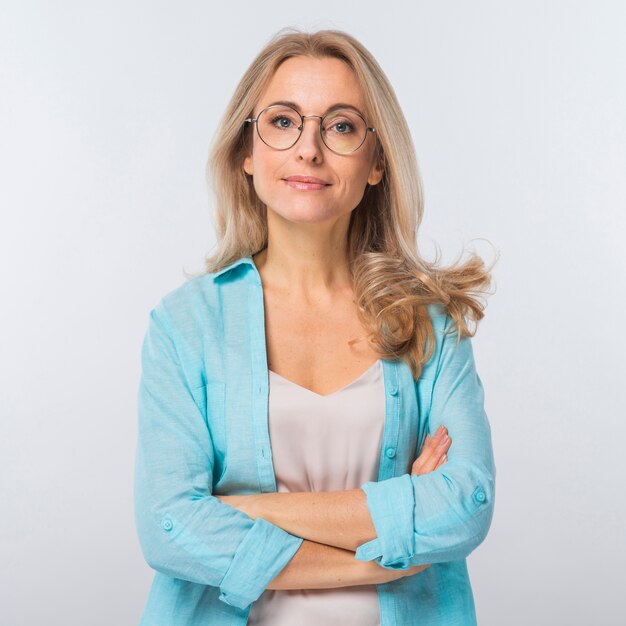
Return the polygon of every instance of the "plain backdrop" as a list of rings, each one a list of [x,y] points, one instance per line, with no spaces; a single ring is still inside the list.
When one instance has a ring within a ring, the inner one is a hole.
[[[624,79],[626,4],[618,1],[333,2],[291,3],[185,1],[3,2],[0,11],[0,511],[0,623],[4,625],[124,626],[137,624],[154,574],[144,561],[135,532],[132,493],[141,344],[151,308],[191,272],[202,271],[203,258],[215,243],[211,202],[203,170],[217,123],[243,72],[266,41],[282,27],[344,29],[358,38],[376,57],[393,84],[412,131],[425,189],[425,215],[419,238],[421,251],[431,260],[438,245],[446,264],[471,247],[490,263],[497,248],[501,256],[494,270],[495,289],[473,343],[492,431],[497,471],[496,507],[490,534],[468,560],[480,626],[624,624],[624,590],[626,465],[624,461],[626,367],[624,325],[626,250],[626,83]]]

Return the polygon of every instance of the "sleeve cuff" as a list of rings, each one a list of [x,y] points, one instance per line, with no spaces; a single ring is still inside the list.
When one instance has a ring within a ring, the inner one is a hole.
[[[358,547],[355,553],[355,559],[363,561],[375,560],[380,566],[390,569],[406,569],[410,567],[408,561],[415,551],[414,515],[415,511],[414,491],[409,473],[378,482],[366,482],[360,488],[365,492],[367,507],[377,534],[376,538]]]
[[[231,563],[221,582],[219,599],[227,604],[244,610],[253,602],[258,599],[268,585],[293,557],[303,542],[303,538],[292,535],[279,527],[259,517],[255,519],[254,523],[238,547]]]

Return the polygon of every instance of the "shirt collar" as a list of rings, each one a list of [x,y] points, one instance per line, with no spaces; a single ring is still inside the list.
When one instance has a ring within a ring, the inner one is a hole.
[[[214,273],[214,279],[242,264],[246,264],[250,265],[256,269],[253,261],[251,255],[243,257],[224,267]]]

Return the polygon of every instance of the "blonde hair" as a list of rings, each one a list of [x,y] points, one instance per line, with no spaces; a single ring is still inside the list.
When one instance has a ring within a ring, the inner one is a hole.
[[[359,205],[352,211],[347,236],[349,268],[353,281],[359,318],[375,351],[382,357],[402,358],[408,363],[415,380],[419,379],[423,364],[433,355],[435,342],[427,304],[442,304],[455,323],[458,342],[463,335],[474,336],[484,308],[477,296],[486,293],[492,281],[489,270],[474,252],[463,265],[459,260],[449,267],[439,267],[439,250],[434,263],[422,259],[417,248],[417,231],[423,217],[423,198],[422,185],[410,131],[389,80],[370,52],[352,36],[340,30],[324,30],[308,33],[289,27],[275,34],[252,62],[239,82],[220,122],[207,163],[207,179],[215,197],[215,224],[217,235],[217,251],[204,259],[206,272],[214,272],[244,256],[252,255],[268,246],[267,209],[254,190],[252,178],[243,169],[244,157],[248,154],[253,126],[244,124],[281,62],[296,56],[342,59],[354,72],[364,94],[365,114],[368,124],[377,129],[377,157],[384,170],[380,184],[367,186]],[[475,330],[469,330],[466,318],[476,321]]]

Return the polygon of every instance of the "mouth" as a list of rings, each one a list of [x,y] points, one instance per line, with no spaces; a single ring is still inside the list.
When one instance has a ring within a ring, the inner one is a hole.
[[[290,188],[306,191],[320,190],[331,185],[313,177],[291,177],[286,179],[283,179]]]

